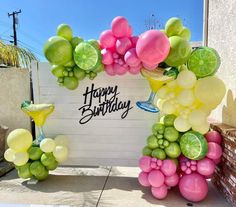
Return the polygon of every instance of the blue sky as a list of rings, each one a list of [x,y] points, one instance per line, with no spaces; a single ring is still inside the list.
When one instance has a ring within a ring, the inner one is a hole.
[[[4,39],[7,43],[11,39],[10,35],[12,35],[12,18],[8,18],[7,13],[21,8],[22,12],[19,16],[18,39],[21,46],[27,47],[36,53],[36,54],[40,60],[45,60],[43,57],[43,44],[49,37],[54,35],[57,26],[61,23],[68,23],[73,29],[75,36],[80,36],[86,39],[98,39],[101,32],[110,27],[111,20],[116,16],[125,16],[129,21],[133,28],[134,34],[138,35],[146,30],[145,21],[146,20],[150,19],[151,14],[154,14],[160,25],[163,26],[166,21],[171,17],[175,16],[180,17],[183,21],[185,26],[189,27],[192,33],[191,41],[198,41],[202,40],[203,17],[203,0],[121,0],[117,1],[107,0],[66,0],[68,1],[58,0],[1,0],[0,9],[0,39]]]

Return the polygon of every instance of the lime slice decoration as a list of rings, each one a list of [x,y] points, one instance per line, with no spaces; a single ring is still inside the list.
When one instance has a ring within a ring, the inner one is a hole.
[[[186,132],[180,139],[180,147],[182,152],[184,156],[192,160],[200,160],[200,159],[204,158],[207,153],[208,149],[208,145],[206,140],[204,136],[198,132],[194,131],[188,131],[190,132]]]
[[[217,52],[217,51],[212,48],[206,47],[201,47],[193,51],[189,58],[187,63],[188,69],[195,73],[195,75],[199,78],[201,78],[215,74],[218,69],[220,65],[220,58]]]
[[[101,55],[97,49],[92,45],[87,42],[82,42],[75,48],[74,55],[74,60],[77,66],[84,70],[90,70],[94,69],[98,65],[101,60]]]

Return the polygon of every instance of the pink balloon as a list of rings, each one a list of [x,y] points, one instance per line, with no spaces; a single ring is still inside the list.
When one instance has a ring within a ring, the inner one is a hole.
[[[146,172],[150,172],[152,170],[151,165],[151,157],[145,156],[144,156],[140,158],[139,161],[139,166],[142,171]]]
[[[134,67],[129,67],[129,72],[134,75],[138,74],[138,72],[139,74],[142,67],[142,64],[139,65]]]
[[[139,58],[137,57],[136,50],[135,48],[132,48],[128,50],[125,54],[124,59],[126,63],[127,64],[132,67],[134,67],[140,65],[141,62]]]
[[[217,159],[215,159],[213,160],[216,165],[218,165],[221,161],[221,157]]]
[[[128,37],[130,33],[130,30],[129,25],[127,19],[121,16],[119,16],[115,17],[112,21],[111,26],[113,35],[117,37],[118,38],[124,37]]]
[[[108,75],[112,76],[116,75],[115,71],[114,70],[112,63],[111,65],[105,65],[105,70]]]
[[[112,55],[114,59],[118,59],[119,57],[119,56],[115,51]]]
[[[150,185],[150,184],[148,180],[148,173],[144,172],[140,172],[139,177],[138,175],[138,180],[141,185],[145,187],[151,186]]]
[[[132,46],[132,44],[130,40],[128,39],[130,38],[124,37],[122,38],[117,40],[116,43],[116,50],[119,54],[124,55],[128,49],[129,50]]]
[[[131,36],[132,47],[134,47],[135,49],[138,39],[140,38],[137,36],[133,36],[132,38]]]
[[[115,73],[119,75],[123,75],[129,70],[118,63],[116,63],[113,65]]]
[[[166,185],[164,183],[162,186],[158,187],[152,187],[151,190],[153,196],[158,199],[163,199],[167,196],[168,190]]]
[[[102,63],[106,65],[109,65],[113,63],[113,61],[112,52],[110,50],[106,49],[102,49],[101,51],[102,57]]]
[[[220,133],[216,131],[210,131],[205,135],[205,139],[206,138],[208,142],[214,142],[220,145],[222,141],[222,137]]]
[[[113,35],[111,30],[106,30],[102,32],[100,36],[100,43],[103,48],[110,48],[114,47],[116,42],[116,38]]]
[[[219,159],[222,155],[222,149],[220,145],[214,142],[208,142],[208,152],[206,156],[211,159],[216,160],[214,159]]]
[[[179,177],[177,173],[174,173],[173,175],[166,177],[165,178],[165,184],[170,187],[173,187],[177,185],[179,181]]]
[[[170,48],[170,44],[168,38],[164,33],[157,30],[149,30],[140,35],[140,36],[137,42],[136,49],[137,54],[141,61],[144,62],[149,65],[153,65],[158,64],[163,61],[165,60],[168,55]]]
[[[127,36],[127,37],[131,37],[133,32],[132,29],[133,28],[129,25]]]
[[[150,65],[143,62],[143,67],[149,70],[153,70],[157,68],[158,66],[158,64]]]
[[[179,182],[179,189],[182,196],[186,199],[193,202],[198,202],[202,200],[207,196],[208,190],[208,186],[207,182],[203,176],[198,174],[199,173],[193,173],[189,175],[183,175]]]
[[[204,159],[198,161],[197,166],[197,172],[202,175],[207,176],[212,175],[215,170],[215,166],[216,166],[215,164],[212,160],[208,158],[204,158]]]
[[[159,187],[163,185],[164,183],[165,178],[162,172],[158,170],[153,170],[149,173],[148,177],[149,183],[154,187]]]
[[[162,173],[166,176],[171,176],[175,174],[176,172],[177,167],[175,163],[171,160],[166,159],[166,160],[163,161],[161,168]]]

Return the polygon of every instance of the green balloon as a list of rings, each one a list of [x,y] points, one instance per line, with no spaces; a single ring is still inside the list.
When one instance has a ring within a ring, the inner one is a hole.
[[[37,180],[42,181],[48,178],[49,172],[47,169],[45,169],[39,173],[35,175],[35,177]]]
[[[145,156],[151,156],[152,152],[152,148],[151,150],[148,146],[145,146],[142,151],[142,154]]]
[[[33,161],[35,162],[31,163],[30,168],[30,172],[35,176],[45,171],[45,168],[43,164],[39,161]]]
[[[174,18],[170,18],[166,23],[165,28],[165,33],[166,33],[168,37],[178,35],[181,31],[183,27],[182,22],[179,18],[173,17]]]
[[[150,149],[154,149],[158,147],[158,143],[157,138],[153,135],[152,135],[148,137],[147,140],[147,145]]]
[[[84,41],[83,38],[79,37],[73,37],[70,42],[73,48],[74,48],[80,43]]]
[[[181,152],[179,145],[175,142],[171,142],[173,143],[170,143],[168,147],[165,148],[165,152],[168,157],[172,158],[176,158],[180,156]]]
[[[51,163],[49,164],[51,165],[46,166],[47,170],[51,170],[51,171],[56,169],[58,165],[58,162],[56,161]]]
[[[39,148],[41,147],[32,147],[28,150],[29,156],[29,158],[32,160],[39,160],[41,156],[43,153],[41,149]]]
[[[74,74],[75,77],[79,80],[83,80],[86,76],[86,72],[78,67],[79,66],[75,66],[73,70]]]
[[[44,166],[48,166],[55,162],[56,161],[55,158],[52,153],[44,153],[41,157],[41,162]]]
[[[30,171],[30,164],[32,163],[28,163],[22,166],[18,167],[18,174],[20,178],[27,179],[32,177],[32,175]]]
[[[158,148],[152,151],[152,157],[154,157],[158,159],[163,160],[166,158],[166,154],[164,150],[159,148]]]
[[[64,80],[64,85],[67,89],[72,90],[74,90],[78,87],[79,83],[77,78],[75,77],[65,77]]]
[[[66,24],[60,24],[57,28],[57,35],[66,39],[70,41],[71,40],[73,36],[73,32],[70,26]]]
[[[52,74],[56,77],[59,78],[64,76],[63,73],[65,69],[65,67],[63,66],[53,65],[51,69]]]

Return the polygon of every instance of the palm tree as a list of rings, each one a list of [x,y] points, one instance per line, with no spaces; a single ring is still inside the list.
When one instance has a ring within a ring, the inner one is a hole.
[[[30,50],[16,46],[8,44],[6,44],[0,41],[0,65],[3,65],[9,67],[15,67],[20,68],[18,67],[25,68],[30,68],[30,65],[31,61],[37,61],[37,59],[36,57]]]

